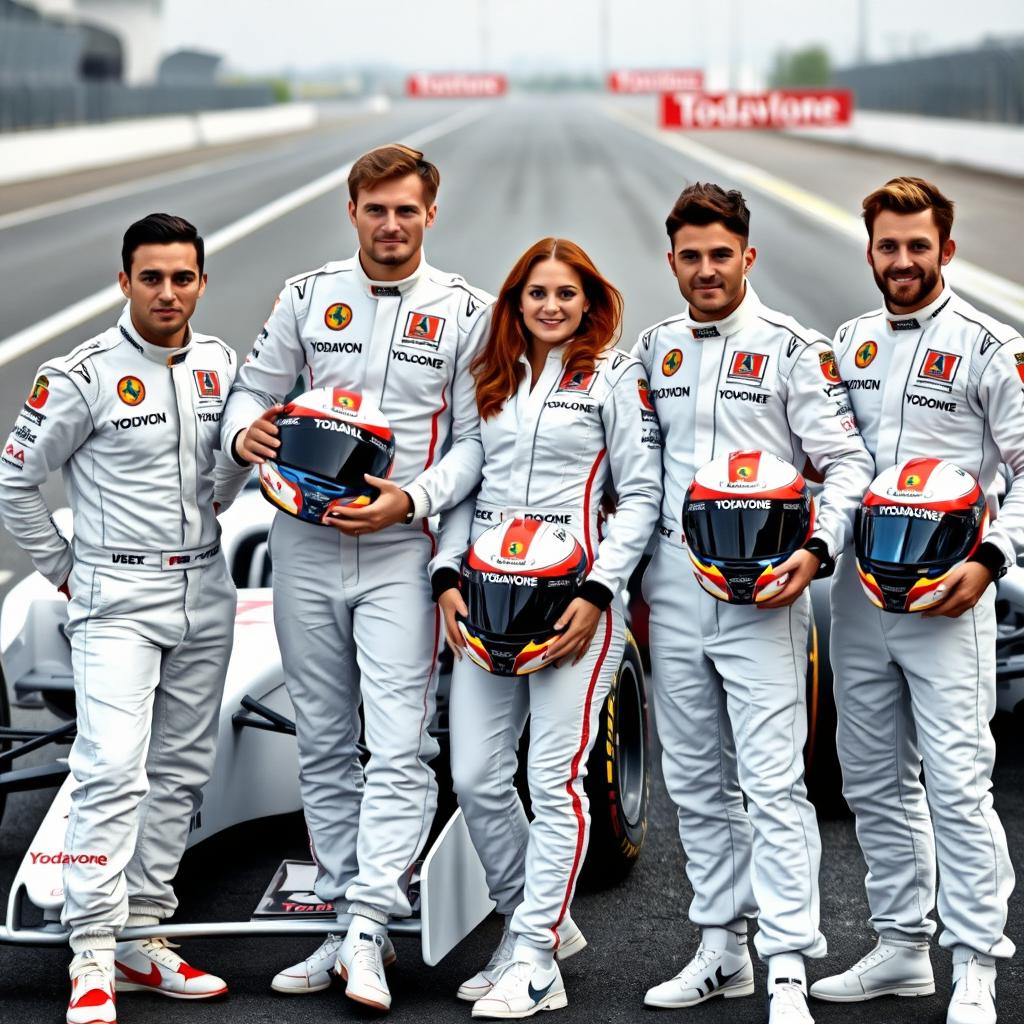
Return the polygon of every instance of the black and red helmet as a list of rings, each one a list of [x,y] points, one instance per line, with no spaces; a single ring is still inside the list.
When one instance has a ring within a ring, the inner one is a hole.
[[[385,478],[391,474],[395,451],[395,441],[387,420],[375,404],[357,393],[338,388],[325,387],[306,392],[289,403],[275,420],[279,433],[280,446],[274,459],[259,465],[259,477],[262,491],[267,500],[286,513],[306,521],[321,524],[324,515],[339,507],[368,505],[380,492],[365,481],[364,474]]]
[[[874,605],[889,612],[904,613],[922,611],[945,595],[943,581],[951,569],[972,555],[980,544],[988,521],[988,503],[976,478],[950,462],[933,458],[912,458],[879,474],[870,486],[856,515],[854,537],[858,573],[865,592]]]
[[[784,584],[788,576],[775,574],[775,568],[810,540],[814,524],[814,504],[804,477],[792,465],[770,453],[750,449],[717,457],[697,471],[684,499],[682,527],[694,573],[702,588],[718,599],[733,604],[754,604],[771,598]]]
[[[508,676],[525,675],[546,667],[544,656],[556,637],[555,622],[578,592],[588,570],[588,559],[578,540],[565,528],[523,516],[506,520],[482,533],[467,552],[461,565],[461,591],[469,614],[458,619],[470,659],[492,674]]]

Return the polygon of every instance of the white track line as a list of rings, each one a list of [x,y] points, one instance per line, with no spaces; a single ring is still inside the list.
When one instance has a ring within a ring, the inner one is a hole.
[[[45,343],[88,321],[124,300],[118,284],[113,283],[0,342],[0,366],[5,365]],[[206,254],[212,255],[226,248],[283,216],[345,184],[352,166],[350,162],[263,206],[212,234],[206,240]],[[467,108],[407,136],[404,142],[417,148],[460,129],[484,116],[486,108],[480,106]]]
[[[752,164],[726,156],[682,134],[661,129],[613,107],[604,107],[603,112],[629,129],[714,168],[738,182],[745,183],[862,245],[867,241],[862,221],[829,201],[775,176]],[[947,278],[957,289],[1009,318],[1014,326],[1024,323],[1024,287],[957,256],[945,271]]]

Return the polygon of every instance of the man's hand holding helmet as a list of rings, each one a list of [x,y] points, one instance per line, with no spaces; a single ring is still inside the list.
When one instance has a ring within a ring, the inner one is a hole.
[[[573,665],[577,664],[584,658],[592,643],[602,612],[598,607],[582,597],[575,597],[553,626],[561,634],[554,642],[544,656],[546,660],[560,667],[570,661]]]
[[[266,459],[274,457],[280,444],[278,437],[279,431],[274,420],[286,409],[283,404],[276,404],[264,411],[245,431],[239,431],[235,438],[234,445],[236,458],[240,461],[261,465]]]
[[[397,485],[386,479],[364,474],[364,480],[379,491],[378,496],[366,506],[339,506],[325,516],[323,522],[336,528],[346,535],[355,536],[378,531],[407,520],[413,509],[413,499]]]
[[[951,570],[944,581],[944,594],[929,609],[922,613],[922,617],[932,617],[943,616],[955,618],[974,607],[992,582],[994,578],[990,569],[980,562],[968,561]]]

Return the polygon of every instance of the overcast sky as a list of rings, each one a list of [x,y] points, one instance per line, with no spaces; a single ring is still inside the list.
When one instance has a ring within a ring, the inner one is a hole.
[[[836,64],[852,63],[858,50],[858,10],[866,12],[868,53],[873,59],[953,48],[992,35],[1024,37],[1024,4],[1019,0],[930,0],[926,3],[893,3],[889,0],[721,0],[695,4],[686,0],[362,0],[164,0],[164,50],[195,46],[224,54],[230,67],[252,73],[297,69],[393,64],[412,69],[480,69],[483,63],[498,71],[594,71],[602,68],[601,10],[607,8],[608,63],[612,67],[702,67],[716,78],[727,75],[732,60],[763,72],[779,49],[792,49],[818,42],[826,44]]]

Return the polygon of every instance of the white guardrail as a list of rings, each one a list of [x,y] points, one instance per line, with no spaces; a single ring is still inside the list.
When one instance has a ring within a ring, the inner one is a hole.
[[[902,154],[1017,177],[1024,177],[1024,126],[922,116],[879,111],[855,110],[850,125],[828,128],[792,129],[789,134],[854,146]]]
[[[0,135],[0,185],[37,179],[208,146],[232,143],[248,139],[282,134],[312,127],[318,120],[317,108],[308,102],[274,106],[126,120],[104,124],[38,130]]]

